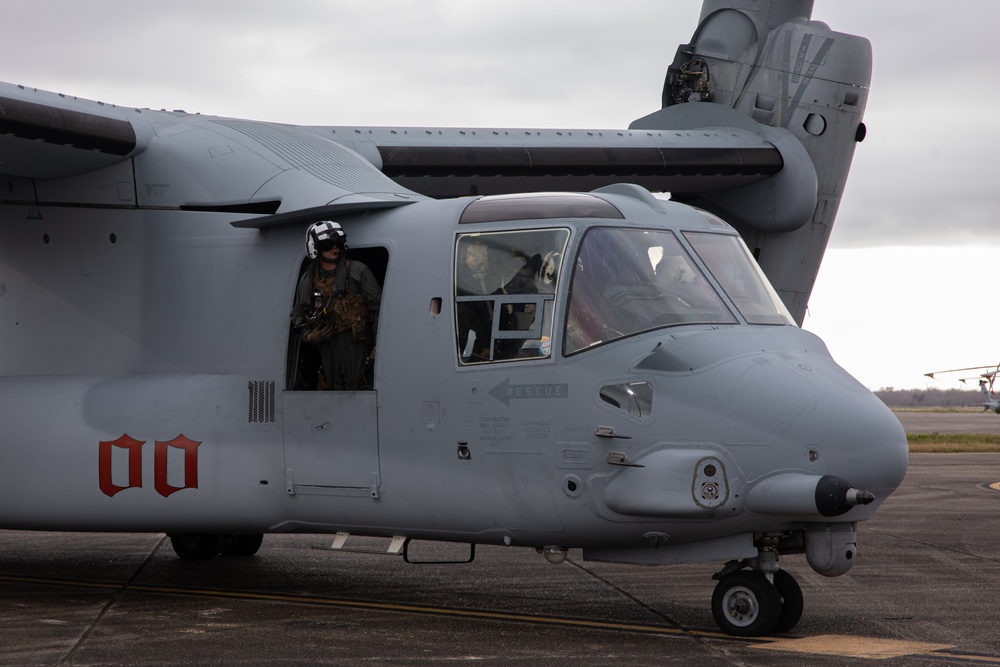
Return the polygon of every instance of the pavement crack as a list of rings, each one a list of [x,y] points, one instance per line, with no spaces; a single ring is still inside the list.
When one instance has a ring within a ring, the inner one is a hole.
[[[620,595],[630,600],[638,606],[659,618],[683,635],[704,645],[711,650],[710,646],[704,642],[704,638],[692,632],[666,614],[636,597],[617,584],[570,558],[566,558],[566,562],[600,582]]]
[[[70,663],[78,651],[88,639],[112,607],[117,603],[121,596],[135,581],[139,575],[149,564],[157,552],[167,539],[165,534],[156,544],[138,567],[132,573],[125,582],[115,588],[105,604],[70,649],[59,662],[60,665]]]

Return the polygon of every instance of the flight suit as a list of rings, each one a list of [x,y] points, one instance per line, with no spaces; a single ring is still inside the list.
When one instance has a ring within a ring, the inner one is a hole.
[[[381,294],[381,289],[369,268],[361,262],[349,259],[341,259],[335,272],[324,271],[318,260],[309,265],[298,283],[292,315],[292,323],[301,340],[319,346],[322,366],[318,389],[355,390],[370,388],[369,356],[374,348]]]

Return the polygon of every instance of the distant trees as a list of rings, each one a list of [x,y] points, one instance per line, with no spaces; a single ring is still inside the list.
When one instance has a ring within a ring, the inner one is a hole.
[[[948,389],[897,389],[888,387],[879,389],[873,392],[877,396],[889,407],[956,407],[981,405],[982,397],[980,390]]]

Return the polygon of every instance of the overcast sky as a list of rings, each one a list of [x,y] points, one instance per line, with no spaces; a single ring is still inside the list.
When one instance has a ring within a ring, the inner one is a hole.
[[[0,50],[0,80],[130,107],[163,108],[297,124],[507,127],[621,128],[659,107],[663,77],[678,44],[689,41],[702,5],[698,0],[544,0],[294,0],[139,3],[132,0],[37,0],[6,4]],[[813,16],[835,30],[866,36],[874,46],[874,75],[865,120],[869,134],[858,150],[805,326],[823,337],[837,360],[869,387],[924,387],[923,371],[1000,362],[1000,347],[991,342],[1000,322],[1000,310],[991,299],[1000,233],[996,212],[1000,169],[1000,94],[996,29],[1000,6],[995,0],[955,0],[947,5],[899,0],[816,0]]]

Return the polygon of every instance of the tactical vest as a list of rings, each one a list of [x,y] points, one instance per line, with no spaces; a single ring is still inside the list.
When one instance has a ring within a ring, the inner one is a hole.
[[[345,267],[346,279],[342,291],[337,291],[336,280],[337,274],[322,277],[318,263],[314,270],[313,281],[313,293],[317,303],[313,304],[317,310],[324,308],[333,327],[331,335],[351,330],[353,340],[359,342],[367,340],[367,330],[372,318],[363,297],[360,293],[360,287],[357,287],[357,293],[352,292],[349,287],[351,281],[357,282],[351,275],[351,260],[347,259]]]

